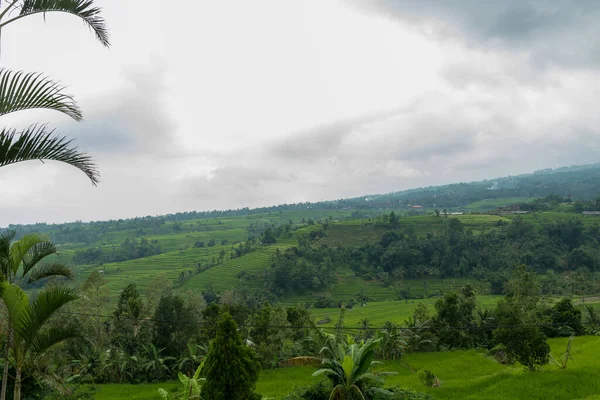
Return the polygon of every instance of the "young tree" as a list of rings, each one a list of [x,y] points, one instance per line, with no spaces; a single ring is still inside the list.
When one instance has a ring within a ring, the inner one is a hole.
[[[549,315],[553,324],[545,329],[547,335],[551,337],[563,336],[567,337],[573,335],[581,335],[585,334],[585,329],[581,322],[582,316],[581,310],[575,309],[570,298],[564,298],[553,306],[549,311]]]
[[[470,331],[473,326],[473,314],[476,304],[474,291],[470,285],[466,285],[459,293],[452,292],[446,293],[443,299],[439,299],[435,304],[437,313],[433,318],[433,326],[437,330],[439,339],[439,344],[448,348],[469,348],[473,346],[473,338]]]
[[[383,381],[382,376],[391,374],[393,373],[375,373],[370,370],[372,366],[379,363],[373,360],[375,348],[378,346],[381,339],[371,339],[362,345],[354,343],[349,343],[349,345],[339,344],[337,348],[331,349],[326,347],[322,349],[322,352],[330,352],[330,358],[324,358],[322,362],[323,368],[313,373],[313,376],[325,375],[330,380],[334,387],[329,398],[337,400],[348,399],[365,399],[364,392],[374,383],[380,383]]]
[[[178,296],[169,295],[161,298],[155,311],[154,316],[154,324],[153,341],[156,347],[164,350],[167,356],[180,357],[186,350],[186,345],[196,331],[196,321],[193,314],[189,308],[185,306],[184,301]]]
[[[74,337],[78,336],[78,332],[69,326],[45,328],[45,324],[52,315],[68,303],[78,298],[72,289],[56,287],[42,291],[32,303],[23,290],[18,285],[4,283],[2,299],[7,309],[7,314],[13,328],[12,333],[12,340],[9,347],[12,362],[15,370],[14,400],[20,400],[24,368],[26,363],[38,373],[43,375],[46,362],[45,356],[48,350],[57,344]]]
[[[545,320],[539,302],[539,288],[533,274],[525,269],[525,265],[520,265],[509,282],[507,296],[498,302],[495,310],[496,320],[498,327],[493,333],[494,343],[505,345],[507,353],[531,371],[549,362],[550,347],[546,342],[546,336],[538,325],[545,322],[551,322],[547,317]]]
[[[52,243],[37,235],[27,235],[17,241],[12,242],[16,235],[16,231],[6,231],[0,235],[0,275],[4,276],[7,283],[26,287],[46,278],[63,276],[69,279],[72,275],[71,269],[64,264],[55,260],[51,262],[45,262],[48,258],[56,255],[57,249]],[[0,399],[5,399],[8,382],[8,357],[14,335],[11,317],[7,325],[7,335],[5,349],[1,392]]]
[[[216,400],[243,399],[251,399],[255,396],[253,392],[259,375],[260,364],[253,350],[244,344],[241,336],[237,330],[237,325],[229,313],[223,313],[219,322],[215,340],[211,341],[209,352],[205,361],[206,382],[202,388],[202,396],[207,399]]]
[[[146,324],[143,318],[146,307],[136,288],[136,284],[132,283],[125,287],[121,293],[118,300],[116,309],[113,314],[114,316],[114,326],[112,332],[112,341],[114,345],[122,349],[129,355],[137,354],[141,347],[141,344],[146,341],[141,339],[146,339]]]

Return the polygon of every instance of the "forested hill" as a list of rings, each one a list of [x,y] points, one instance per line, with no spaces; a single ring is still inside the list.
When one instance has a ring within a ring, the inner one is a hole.
[[[14,229],[21,233],[31,232],[44,233],[55,232],[57,228],[76,230],[85,225],[91,226],[100,231],[111,229],[123,230],[134,229],[156,229],[165,223],[201,219],[245,216],[284,211],[307,210],[321,211],[350,209],[359,210],[409,209],[414,205],[419,205],[425,208],[444,208],[460,210],[472,203],[488,199],[512,199],[516,203],[528,201],[534,198],[545,197],[552,194],[575,200],[586,200],[595,199],[600,191],[600,163],[598,164],[574,166],[540,170],[532,173],[473,182],[465,182],[419,188],[382,194],[369,195],[353,198],[311,203],[284,204],[253,209],[243,208],[232,210],[194,211],[156,216],[138,217],[113,221],[102,221],[87,223],[75,222],[67,224],[50,224],[40,223],[32,225],[9,225],[9,228]]]
[[[576,200],[590,200],[596,198],[600,192],[600,164],[594,164],[541,170],[528,174],[518,175],[467,183],[463,182],[440,186],[434,186],[414,189],[379,195],[372,195],[339,201],[339,203],[356,208],[360,207],[365,208],[404,208],[411,205],[420,205],[424,207],[451,208],[462,208],[474,202],[486,199],[509,198],[534,198],[545,197],[552,194]]]

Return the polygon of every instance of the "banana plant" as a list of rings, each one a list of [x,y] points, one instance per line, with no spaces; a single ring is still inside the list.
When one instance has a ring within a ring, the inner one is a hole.
[[[201,399],[201,391],[202,385],[205,381],[205,378],[200,378],[200,374],[204,366],[204,360],[198,367],[192,377],[188,377],[179,371],[178,377],[183,386],[183,392],[175,396],[171,396],[166,390],[162,388],[158,389],[159,395],[165,400],[197,400]]]

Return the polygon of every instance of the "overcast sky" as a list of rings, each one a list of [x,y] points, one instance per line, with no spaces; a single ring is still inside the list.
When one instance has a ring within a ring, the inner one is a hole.
[[[62,164],[32,162],[0,168],[0,224],[112,219],[195,210],[222,209],[350,197],[430,185],[497,177],[551,167],[598,162],[600,153],[598,98],[600,93],[600,2],[589,0],[540,1],[422,0],[235,0],[180,0],[175,3],[155,0],[96,0],[104,9],[113,45],[109,50],[101,46],[79,19],[62,14],[24,19],[2,31],[2,67],[42,72],[67,84],[84,111],[84,122],[76,123],[50,112],[22,112],[3,119],[2,124],[19,126],[33,122],[49,122],[60,132],[76,139],[77,145],[96,159],[103,181],[95,188],[80,171]]]

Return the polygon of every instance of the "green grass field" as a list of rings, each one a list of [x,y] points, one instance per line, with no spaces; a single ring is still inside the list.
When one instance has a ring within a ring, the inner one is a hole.
[[[509,366],[500,364],[489,358],[482,352],[476,350],[414,354],[405,356],[402,360],[385,362],[381,368],[398,373],[386,378],[386,385],[394,385],[428,393],[435,399],[495,400],[516,399],[530,400],[534,399],[553,400],[581,399],[592,400],[600,400],[600,358],[596,356],[600,351],[600,337],[576,337],[572,344],[572,359],[564,371],[551,364],[536,372],[525,372],[520,365]],[[310,376],[315,369],[310,367],[294,367],[262,371],[257,386],[257,391],[265,396],[280,399],[295,388],[315,383],[317,378]],[[96,385],[95,400],[124,399],[159,399],[157,390],[160,386],[170,391],[177,386],[173,383],[138,385]],[[441,388],[425,388],[420,381],[417,373],[424,369],[429,369],[436,374],[442,382]],[[553,355],[558,358],[564,351],[567,339],[549,339]]]
[[[510,197],[508,198],[502,198],[486,199],[478,201],[471,203],[464,207],[465,210],[475,212],[480,212],[493,210],[499,207],[504,207],[509,206],[515,204],[520,204],[530,202],[536,198],[528,197]]]
[[[346,309],[344,317],[344,326],[351,327],[357,327],[362,320],[366,318],[372,327],[382,327],[387,321],[399,324],[413,315],[415,307],[420,303],[425,304],[433,315],[435,311],[434,305],[437,299],[432,297],[431,299],[399,301],[368,302],[366,306],[357,305],[351,309]],[[331,322],[319,325],[325,327],[330,327],[334,326],[338,319],[340,314],[340,308],[325,308],[321,309],[313,308],[311,314],[316,322],[325,319],[331,319]],[[482,308],[486,308],[494,305],[503,296],[477,296],[477,305]]]

